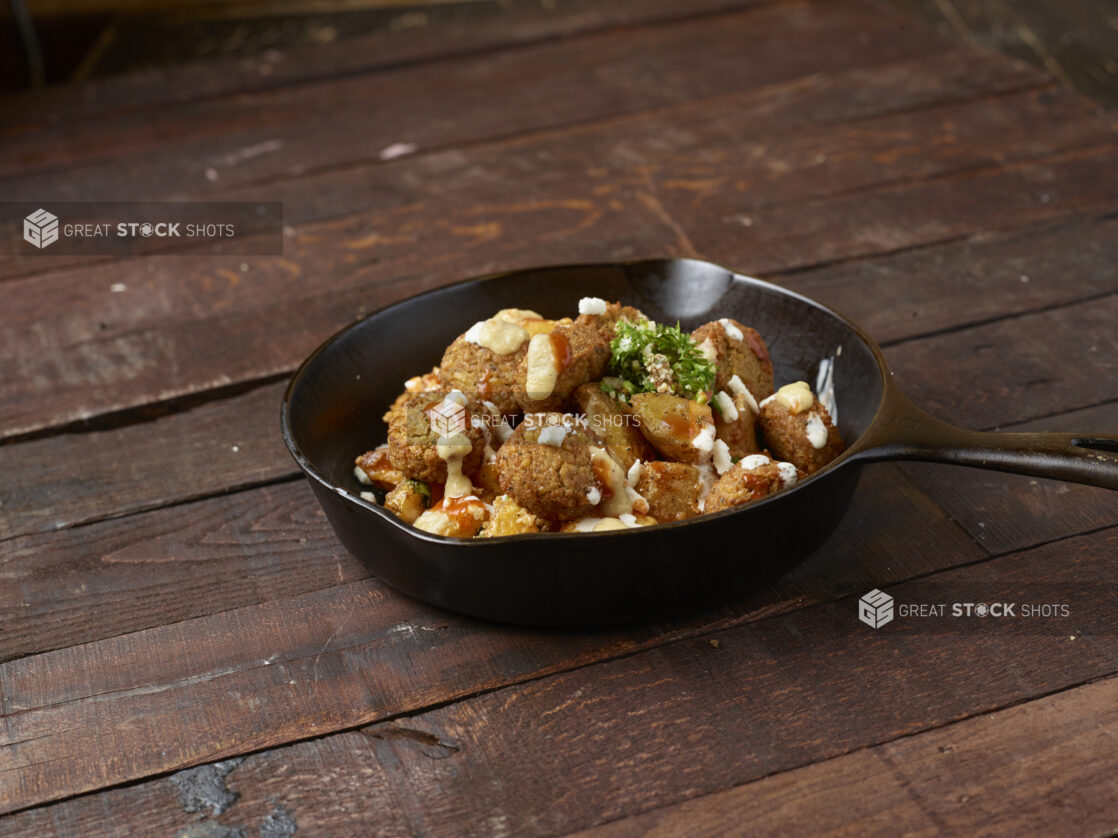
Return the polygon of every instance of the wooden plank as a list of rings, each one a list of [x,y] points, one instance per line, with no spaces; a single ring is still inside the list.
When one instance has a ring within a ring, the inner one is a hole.
[[[1036,77],[994,56],[961,53],[947,49],[932,55],[923,55],[880,67],[822,74],[764,87],[735,96],[727,104],[750,112],[755,119],[740,128],[743,136],[784,130],[807,123],[822,124],[864,117],[898,109],[913,109],[929,104],[968,99],[1036,85]],[[290,184],[219,193],[230,200],[269,197],[285,201],[286,221],[293,226],[368,209],[382,183],[370,181],[356,173],[337,173],[300,178]],[[0,279],[95,262],[88,257],[38,256],[7,257],[0,266]],[[35,193],[54,188],[45,182]],[[388,194],[397,195],[401,190],[397,187]]]
[[[1077,218],[1006,233],[979,233],[968,239],[817,268],[798,273],[768,277],[783,285],[827,304],[833,303],[883,344],[956,327],[967,321],[975,322],[1036,311],[1118,291],[1118,217],[1092,219]],[[873,294],[862,293],[872,284]]]
[[[970,327],[928,338],[919,338],[890,346],[884,351],[899,384],[916,402],[934,415],[971,427],[990,428],[1091,406],[1118,398],[1118,335],[1113,327],[1118,317],[1118,294],[1090,301]]]
[[[972,716],[1112,674],[1118,669],[1112,646],[1095,638],[1118,630],[1114,612],[1100,595],[1075,622],[1095,632],[1072,646],[1066,635],[984,632],[956,635],[870,629],[857,621],[853,598],[669,643],[551,677],[540,678],[343,736],[349,740],[336,750],[306,743],[248,758],[267,777],[300,777],[297,787],[258,784],[248,770],[237,778],[236,790],[256,808],[267,793],[311,829],[324,798],[347,793],[346,775],[366,778],[360,797],[329,808],[362,823],[384,807],[400,809],[409,830],[421,834],[498,831],[505,834],[566,832],[660,807]],[[337,654],[306,644],[298,635],[302,609],[289,607],[285,643],[272,667],[257,666],[253,683],[218,674],[177,687],[152,678],[154,667],[135,658],[136,646],[115,649],[118,666],[113,672],[93,672],[89,648],[4,664],[10,707],[41,706],[8,716],[7,741],[20,741],[18,762],[0,776],[14,795],[8,806],[25,805],[174,765],[185,749],[197,761],[294,737],[319,736],[333,726],[365,724],[384,701],[398,714],[433,696],[424,682],[453,657],[452,678],[468,669],[489,673],[491,661],[543,664],[548,637],[514,631],[514,651],[448,655],[443,632],[398,631],[399,644],[411,644],[407,697],[391,698],[397,687],[386,636],[348,650],[348,665],[360,668],[360,684],[347,693],[329,682],[346,663]],[[1110,530],[890,587],[905,602],[995,582],[1057,585],[1071,574],[1086,584],[1114,585],[1118,571],[1107,558],[1118,546],[1118,531]],[[166,779],[66,803],[58,815],[66,822],[128,811],[137,827],[176,814],[171,807],[135,805],[167,790]],[[79,746],[95,717],[98,730],[115,730],[113,765],[78,765],[63,754]],[[349,626],[362,612],[317,603],[318,621],[337,632],[334,648],[353,642]],[[210,632],[192,632],[195,653],[222,674],[228,653],[214,653]],[[170,626],[159,629],[164,670],[186,670]],[[298,729],[261,707],[279,692],[287,709],[306,713]],[[49,685],[32,674],[49,666],[53,672],[81,665],[82,678],[53,677]],[[304,690],[285,690],[311,675],[310,657],[317,661],[317,702]],[[200,714],[187,696],[207,693],[210,702],[222,701],[221,713]],[[245,655],[278,653],[238,631],[239,644]],[[567,634],[560,639],[569,661],[587,636]],[[680,730],[686,731],[687,760],[678,759]],[[638,651],[632,633],[612,642]],[[314,762],[333,752],[344,758],[341,764]],[[269,719],[269,731],[240,718]],[[158,757],[164,745],[175,758]]]
[[[320,44],[265,50],[256,55],[193,62],[175,67],[155,67],[117,76],[48,89],[34,94],[20,93],[0,96],[0,113],[15,114],[26,130],[36,130],[47,124],[165,106],[314,80],[375,71],[381,68],[477,52],[513,47],[609,28],[657,21],[669,23],[698,14],[722,12],[752,4],[749,0],[693,0],[682,13],[679,4],[668,0],[617,0],[606,5],[593,0],[557,0],[550,9],[529,0],[479,0],[473,3],[441,8],[424,7],[425,26],[393,27],[394,16],[387,19],[383,28],[368,35],[345,40],[324,49]]]
[[[508,52],[489,53],[262,91],[76,124],[65,121],[25,135],[0,140],[0,186],[7,195],[35,200],[153,199],[172,193],[204,197],[242,185],[377,160],[384,150],[403,144],[424,151],[698,100],[814,73],[873,66],[887,60],[929,54],[947,44],[864,6],[822,2],[792,2],[661,26],[597,33]]]
[[[903,465],[905,472],[951,514],[953,518],[992,553],[1008,552],[1029,545],[1118,524],[1118,496],[1104,489],[1057,481],[971,469],[915,463]],[[1006,427],[1006,431],[1113,432],[1118,426],[1118,402],[1112,401],[1104,404]]]
[[[435,155],[350,176],[381,208],[305,226],[289,238],[284,257],[164,259],[150,258],[10,283],[11,304],[0,318],[0,399],[7,404],[0,427],[6,436],[207,389],[217,380],[231,384],[288,370],[323,338],[360,312],[465,275],[537,263],[625,258],[640,254],[709,255],[694,242],[700,235],[733,266],[761,272],[963,235],[995,219],[1005,227],[1113,205],[1116,197],[1099,173],[1112,151],[1085,151],[966,178],[931,177],[997,157],[1029,156],[1106,134],[1106,128],[1073,118],[1079,102],[1048,103],[1030,93],[872,119],[838,132],[826,126],[789,133],[762,154],[738,135],[752,115],[725,103],[689,110],[687,119],[658,117],[528,141]],[[740,211],[698,228],[725,188],[757,221],[744,228]],[[1021,202],[1020,189],[1038,178],[1061,178],[1046,201]],[[912,153],[875,163],[872,155],[902,134],[912,140]],[[849,161],[825,177],[808,169],[824,148]],[[738,178],[764,178],[768,186],[755,194],[736,192],[725,184],[728,169]],[[905,173],[929,179],[875,188]],[[61,317],[53,316],[62,297],[76,304]],[[842,197],[805,199],[821,192],[844,192]],[[1049,137],[1036,123],[1062,125]],[[1069,123],[1047,119],[1059,111]]]
[[[73,645],[316,590],[366,578],[368,571],[341,547],[305,481],[298,481],[250,490],[118,520],[111,520],[59,533],[38,534],[0,543],[0,638],[0,659],[4,660]]]
[[[2,448],[1,458],[8,473],[19,477],[0,486],[0,540],[24,533],[63,529],[83,522],[159,507],[207,494],[220,493],[289,476],[296,468],[279,435],[278,416],[283,387],[281,383],[175,414],[113,430],[64,435]]]
[[[0,573],[9,586],[0,593],[0,661],[67,647],[365,579],[368,571],[341,548],[304,481],[275,485],[61,532],[34,535],[0,543]],[[853,506],[832,545],[803,568],[765,592],[768,600],[785,606],[799,598],[833,596],[883,578],[918,573],[929,560],[974,558],[983,555],[944,513],[900,476],[897,467],[882,467],[865,475]],[[849,556],[842,543],[859,533],[873,532],[861,538],[857,569],[841,571]],[[912,532],[919,531],[934,549],[912,551],[907,545]],[[379,595],[393,597],[376,582]]]
[[[701,205],[701,212],[692,213],[686,227],[694,248],[711,259],[762,274],[810,266],[877,253],[883,253],[969,235],[982,231],[993,232],[1052,220],[1072,213],[1111,212],[1114,204],[1090,184],[1099,180],[1104,160],[1114,158],[1114,147],[1071,152],[1039,162],[1029,162],[912,181],[901,180],[890,187],[856,190],[848,194],[772,208],[762,213],[752,212],[745,202],[735,205],[720,194]],[[669,205],[668,211],[678,215],[681,210]],[[919,206],[910,204],[918,194]]]
[[[882,833],[927,836],[949,834],[1018,835],[1105,834],[1114,830],[1112,778],[1118,769],[1118,750],[1099,744],[1118,736],[1118,679],[1111,678],[1047,697],[709,795],[580,832],[580,838],[626,838],[638,836],[715,836],[738,833],[746,823],[751,834],[812,835],[860,835]]]

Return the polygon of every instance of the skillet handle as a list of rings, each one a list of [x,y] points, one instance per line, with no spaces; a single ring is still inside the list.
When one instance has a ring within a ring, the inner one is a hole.
[[[954,426],[937,419],[914,405],[895,388],[890,388],[884,407],[884,420],[854,455],[854,459],[865,461],[903,459],[935,462],[976,467],[1069,481],[1118,490],[1118,436],[1086,433],[1009,433],[973,431]]]

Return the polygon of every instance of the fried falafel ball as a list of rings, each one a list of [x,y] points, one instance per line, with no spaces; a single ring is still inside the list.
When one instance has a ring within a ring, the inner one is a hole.
[[[519,362],[516,378],[517,383],[516,400],[525,413],[533,413],[553,411],[561,407],[579,385],[601,378],[610,359],[610,347],[597,330],[590,326],[573,324],[569,326],[557,326],[551,333],[534,335],[523,358]]]
[[[500,488],[519,504],[539,517],[552,521],[565,521],[586,516],[601,499],[602,491],[592,466],[590,449],[593,439],[588,432],[577,427],[573,416],[569,414],[529,414],[500,448],[496,461]]]
[[[439,375],[440,371],[439,367],[434,367],[430,372],[420,376],[416,376],[406,381],[404,392],[399,395],[382,418],[386,424],[390,424],[393,416],[402,411],[404,403],[415,394],[440,389],[443,385]]]
[[[521,412],[516,398],[517,370],[527,351],[530,338],[542,329],[550,330],[549,322],[533,311],[514,309],[504,309],[485,321],[478,322],[452,342],[445,352],[439,367],[439,374],[446,387],[460,390],[471,398],[493,402],[503,414],[511,416]]]
[[[717,438],[726,444],[730,455],[734,458],[739,458],[761,450],[757,435],[759,407],[752,395],[736,374],[729,380],[727,390],[717,390],[712,399],[713,417]]]
[[[482,462],[488,434],[484,419],[487,410],[475,400],[466,398],[461,392],[440,389],[416,394],[405,401],[401,409],[393,417],[388,430],[388,455],[392,465],[409,478],[428,483],[445,483],[448,475],[447,462],[439,453],[439,439],[453,439],[461,435],[470,443],[470,451],[462,455],[462,473],[474,474]]]
[[[760,421],[767,445],[774,455],[793,464],[807,474],[813,474],[846,450],[844,443],[825,406],[815,398],[806,382],[800,381],[783,387],[772,397],[764,401],[761,407]]]
[[[736,374],[758,403],[774,392],[773,366],[767,347],[758,332],[732,319],[724,318],[702,325],[691,333],[701,353],[716,365],[715,392],[728,389],[731,378]]]
[[[649,318],[633,306],[624,306],[619,302],[607,303],[603,300],[596,298],[585,298],[579,302],[580,316],[574,321],[576,325],[594,327],[608,344],[613,338],[615,334],[615,326],[618,320],[627,320],[633,322],[645,321]]]
[[[742,459],[722,475],[713,486],[705,502],[704,511],[710,513],[750,503],[794,484],[803,474],[792,463],[774,461],[762,454],[753,454]]]

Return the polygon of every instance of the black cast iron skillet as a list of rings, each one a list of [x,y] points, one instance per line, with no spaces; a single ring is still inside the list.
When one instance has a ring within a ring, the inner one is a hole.
[[[880,349],[858,326],[826,307],[782,288],[697,260],[658,260],[532,269],[466,281],[413,297],[370,315],[325,341],[297,370],[285,394],[282,410],[283,436],[344,546],[382,580],[415,597],[469,615],[531,625],[588,626],[640,621],[694,609],[741,593],[792,568],[824,542],[845,514],[864,463],[880,460],[919,459],[1003,470],[1118,489],[1118,437],[1089,434],[983,433],[946,425],[910,404],[893,383]],[[412,528],[358,494],[363,488],[353,477],[354,457],[386,439],[381,416],[409,378],[430,369],[457,335],[502,308],[530,308],[547,317],[573,316],[583,295],[633,304],[657,321],[679,322],[688,330],[714,318],[731,317],[757,328],[770,347],[777,385],[803,379],[814,385],[818,363],[840,351],[834,373],[839,429],[850,447],[840,458],[788,490],[749,505],[685,521],[620,532],[524,535],[495,539],[460,540],[434,536]]]

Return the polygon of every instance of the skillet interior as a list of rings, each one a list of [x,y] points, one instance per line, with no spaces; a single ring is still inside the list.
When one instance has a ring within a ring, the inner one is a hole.
[[[284,434],[344,545],[377,575],[414,596],[469,614],[517,622],[554,625],[602,624],[645,619],[693,608],[737,593],[787,570],[820,544],[843,516],[859,472],[856,463],[840,469],[841,460],[791,490],[741,509],[684,522],[619,533],[521,536],[494,540],[455,540],[426,535],[354,497],[360,488],[352,476],[354,456],[386,439],[380,416],[402,388],[402,381],[437,365],[446,346],[470,325],[505,307],[532,308],[548,318],[575,314],[581,296],[598,296],[635,305],[651,317],[691,329],[713,318],[730,316],[758,329],[770,347],[778,384],[803,378],[813,385],[819,361],[843,347],[834,372],[840,431],[850,445],[868,429],[882,400],[883,374],[874,350],[850,323],[810,300],[707,263],[690,260],[661,260],[609,265],[591,265],[537,269],[459,283],[416,297],[375,313],[333,337],[306,361],[292,380],[284,405]]]

